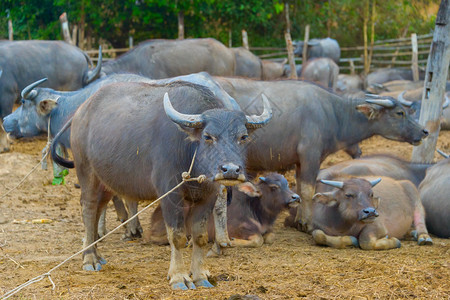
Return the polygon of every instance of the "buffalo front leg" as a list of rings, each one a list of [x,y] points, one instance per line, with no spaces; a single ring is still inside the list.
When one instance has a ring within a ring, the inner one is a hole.
[[[208,243],[208,238],[207,227],[208,219],[213,209],[213,205],[215,205],[215,201],[211,200],[212,204],[207,203],[202,205],[199,205],[193,208],[191,217],[192,223],[192,237],[193,247],[191,265],[191,271],[193,279],[195,285],[209,288],[214,287],[208,280],[210,273],[204,266],[204,260],[205,260]]]
[[[385,250],[399,248],[401,247],[401,242],[397,238],[393,237],[388,237],[386,229],[378,228],[372,228],[371,226],[367,226],[361,233],[359,239],[359,243],[361,248],[365,250]]]
[[[215,228],[215,239],[216,243],[222,247],[226,247],[231,245],[227,229],[227,188],[221,184],[219,192],[214,208],[213,212]]]
[[[297,208],[297,213],[294,222],[298,224],[301,231],[307,232],[311,232],[313,228],[312,225],[312,209],[313,203],[312,199],[315,191],[315,181],[319,170],[320,164],[320,157],[311,156],[302,157],[300,161],[300,165],[297,165],[296,172],[296,180],[298,193],[300,194],[302,200],[300,204]],[[311,153],[314,154],[318,153]]]
[[[166,227],[167,235],[171,250],[171,256],[168,274],[169,283],[173,290],[180,290],[195,289],[195,286],[185,268],[182,253],[182,249],[185,248],[187,240],[184,225],[183,205],[183,201],[180,196],[178,196],[173,194],[161,200],[161,207]]]
[[[314,240],[316,244],[321,245],[327,246],[340,249],[345,248],[351,246],[358,247],[358,241],[356,237],[350,236],[331,236],[326,234],[321,230],[317,229],[312,232],[312,235]]]

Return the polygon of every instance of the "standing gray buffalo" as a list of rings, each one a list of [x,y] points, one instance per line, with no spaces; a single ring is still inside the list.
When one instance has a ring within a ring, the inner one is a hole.
[[[141,43],[135,48],[114,60],[104,64],[103,71],[107,74],[118,73],[122,72],[138,74],[144,76],[154,79],[168,78],[183,75],[205,71],[212,75],[231,76],[240,76],[258,79],[275,79],[283,76],[285,62],[279,63],[263,60],[244,48],[228,48],[218,41],[211,38],[203,39],[167,40],[152,40]]]
[[[437,164],[427,170],[425,178],[419,186],[420,196],[426,212],[426,224],[430,232],[435,235],[442,238],[450,238],[450,187],[449,183],[450,177],[450,160],[447,154],[446,159],[437,163]]]
[[[328,37],[324,39],[312,39],[308,41],[307,57],[308,59],[322,57],[327,57],[331,59],[336,63],[339,63],[340,56],[341,54],[340,47],[337,41]],[[304,41],[296,41],[296,47],[294,51],[294,54],[300,57],[304,54],[303,53]]]
[[[273,120],[249,143],[248,150],[247,166],[248,170],[253,172],[266,171],[283,171],[295,167],[298,193],[302,197],[301,210],[302,216],[301,221],[303,230],[311,229],[311,218],[312,198],[315,188],[315,181],[322,161],[330,154],[359,142],[374,135],[380,135],[388,139],[407,142],[416,145],[420,143],[422,139],[428,135],[428,131],[412,119],[406,112],[405,108],[396,100],[392,98],[346,100],[316,85],[305,82],[288,80],[284,81],[258,81],[233,78],[213,77],[248,113],[254,114],[262,111],[256,100],[263,93],[273,100],[274,114]],[[300,210],[296,220],[300,222]]]
[[[141,82],[159,84],[165,84],[176,81],[181,80],[206,86],[212,91],[215,96],[228,103],[227,105],[236,109],[240,109],[233,99],[213,80],[209,74],[204,72],[167,79],[155,80],[133,74],[114,74],[95,81],[84,88],[73,92],[62,92],[47,88],[38,88],[37,86],[46,81],[40,80],[26,87],[22,92],[22,105],[11,114],[5,118],[5,129],[13,138],[32,137],[46,132],[50,127],[50,137],[52,138],[57,134],[78,108],[83,103],[101,87],[116,82]],[[137,218],[127,224],[126,231],[124,238],[127,239],[140,236],[142,229]],[[61,135],[58,140],[61,147],[58,152],[63,153],[67,153],[67,149],[70,149],[70,128]],[[123,223],[129,217],[119,199],[114,197],[113,201],[120,219]],[[62,169],[55,163],[54,168],[55,183],[63,182]],[[99,223],[99,235],[103,236],[106,232],[105,214],[103,213]],[[128,212],[132,215],[137,214],[137,202],[127,201]]]
[[[303,64],[300,77],[303,79],[315,82],[326,88],[328,88],[335,91],[339,72],[339,68],[337,64],[330,58],[323,57],[321,58],[316,58],[308,60],[305,64]]]
[[[97,78],[100,72],[101,63],[93,70],[88,69],[92,63],[87,55],[77,47],[71,45],[61,41],[44,41],[32,40],[30,41],[25,41],[5,42],[0,44],[0,68],[2,72],[0,79],[0,118],[3,118],[12,112],[14,102],[19,100],[21,91],[28,85],[44,77],[49,79],[45,84],[45,86],[60,90],[77,90],[88,84]]]
[[[83,218],[86,230],[85,245],[89,245],[97,239],[97,223],[102,209],[114,193],[133,200],[155,199],[170,190],[182,180],[181,174],[189,169],[195,153],[196,153],[191,175],[195,177],[205,175],[206,179],[203,183],[187,182],[176,192],[170,194],[160,201],[171,249],[171,257],[168,275],[173,289],[192,289],[196,286],[213,287],[208,280],[209,273],[203,264],[207,242],[207,220],[212,211],[221,185],[231,186],[245,181],[245,157],[246,141],[253,130],[264,126],[271,118],[270,102],[264,99],[264,112],[259,116],[247,116],[241,111],[237,111],[213,95],[210,90],[195,84],[178,82],[167,85],[152,85],[144,83],[116,83],[103,87],[78,109],[73,118],[71,136],[72,152],[81,189],[81,199]],[[185,270],[181,250],[186,244],[185,224],[183,210],[185,200],[188,203],[196,203],[186,220],[191,220],[193,243],[191,270],[192,280]],[[84,270],[99,270],[105,261],[94,247],[84,252],[83,266]],[[67,167],[72,164],[59,156],[52,150],[53,159]],[[58,142],[58,134],[53,143]]]
[[[313,226],[313,238],[317,244],[338,248],[344,248],[348,246],[358,246],[366,250],[385,250],[401,247],[400,239],[410,234],[412,226],[416,231],[417,240],[419,245],[431,245],[432,241],[425,225],[425,213],[417,189],[411,182],[406,180],[398,181],[388,177],[366,177],[354,178],[335,174],[326,180],[322,179],[318,184],[317,193],[314,197]]]
[[[217,40],[210,38],[202,39],[166,40],[151,40],[143,42],[131,50],[115,59],[104,64],[103,70],[105,74],[120,73],[132,73],[148,77],[152,79],[159,79],[172,77],[205,71],[213,75],[233,76],[235,71],[235,58],[233,52]]]

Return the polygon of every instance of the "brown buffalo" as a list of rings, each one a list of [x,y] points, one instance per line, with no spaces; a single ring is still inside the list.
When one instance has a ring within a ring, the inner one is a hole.
[[[328,180],[322,179],[317,185],[317,193],[314,197],[313,224],[314,229],[312,234],[315,242],[320,245],[325,245],[336,248],[344,248],[348,246],[358,246],[366,250],[384,250],[398,248],[402,245],[399,240],[409,234],[413,224],[419,245],[432,245],[425,223],[425,213],[417,190],[411,182],[406,180],[397,181],[388,177],[376,177],[370,176],[357,178],[331,174]]]

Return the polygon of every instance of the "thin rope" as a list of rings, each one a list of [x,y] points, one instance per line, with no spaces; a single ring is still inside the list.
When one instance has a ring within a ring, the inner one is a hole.
[[[52,280],[50,273],[57,269],[70,260],[74,257],[80,254],[101,241],[116,231],[120,228],[124,226],[134,219],[143,212],[153,205],[173,192],[185,183],[185,182],[196,181],[200,183],[204,182],[206,179],[206,175],[200,175],[195,178],[190,178],[190,174],[192,170],[196,155],[197,149],[194,153],[190,167],[188,172],[182,172],[182,181],[170,190],[138,212],[133,216],[126,221],[121,224],[105,235],[89,245],[69,257],[47,272],[36,277],[22,284],[10,291],[4,294],[1,299],[7,299],[21,290],[26,287],[32,284],[40,281],[46,277],[48,277],[53,286],[52,289],[53,290],[57,287]]]

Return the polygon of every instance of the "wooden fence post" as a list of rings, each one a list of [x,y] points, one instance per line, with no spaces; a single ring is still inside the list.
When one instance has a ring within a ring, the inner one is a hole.
[[[12,20],[10,19],[8,20],[8,24],[9,40],[12,41],[13,41],[13,27]]]
[[[183,11],[179,11],[178,14],[178,39],[182,40],[183,38],[184,40],[184,13]]]
[[[368,31],[367,26],[369,15],[369,11],[368,13],[369,7],[369,0],[365,0],[364,11],[363,24],[363,28],[364,48],[364,74],[366,75],[368,74],[370,70],[368,54]]]
[[[286,27],[286,32],[290,34],[290,24],[289,9],[289,5],[286,1],[285,4],[285,11]]]
[[[79,40],[80,42],[80,38],[78,36],[78,26],[75,24],[73,27],[72,31],[72,35],[73,39],[72,41],[74,45],[78,45],[81,48],[79,45],[80,45]],[[77,42],[78,40],[78,44]]]
[[[431,163],[434,157],[437,140],[440,128],[440,120],[447,76],[450,60],[450,27],[450,6],[448,0],[442,0],[440,4],[439,10],[437,15],[435,28],[426,70],[424,89],[422,97],[422,104],[419,123],[425,126],[429,132],[429,136],[425,139],[421,145],[413,148],[412,157],[412,162],[425,163]]]
[[[248,37],[246,30],[243,29],[242,32],[243,47],[248,50],[249,50]]]
[[[68,21],[66,12],[64,12],[59,18],[60,20],[63,32],[64,40],[68,43],[73,44],[72,41],[70,34],[69,29]]]
[[[291,79],[296,79],[298,78],[296,70],[294,52],[293,54],[294,51],[292,43],[291,36],[289,32],[286,32],[285,34],[285,38],[288,55],[288,59],[291,71],[290,76]]]
[[[355,75],[355,67],[353,59],[350,59],[349,61],[350,69],[350,73],[351,75]]]
[[[133,36],[129,35],[129,40],[128,44],[129,42],[129,47],[130,49],[133,48]]]
[[[411,67],[412,69],[413,81],[418,81],[419,79],[418,59],[418,48],[417,37],[416,33],[413,33],[412,35],[411,33],[412,51],[412,63]]]
[[[308,23],[305,28],[304,43],[302,55],[302,64],[304,64],[307,60],[308,59],[307,54],[308,56],[307,52],[309,39],[310,30],[310,26]]]
[[[232,30],[233,29],[229,28],[228,35],[228,47],[231,48],[232,46]]]

